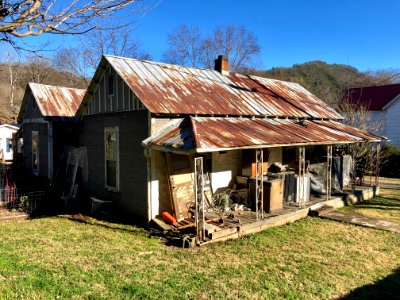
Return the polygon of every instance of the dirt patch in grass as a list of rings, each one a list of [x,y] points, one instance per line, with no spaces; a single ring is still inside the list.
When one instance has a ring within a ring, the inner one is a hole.
[[[2,218],[5,219],[8,217],[11,217],[26,216],[26,213],[24,212],[19,211],[14,209],[10,210],[8,209],[0,208],[0,221]]]

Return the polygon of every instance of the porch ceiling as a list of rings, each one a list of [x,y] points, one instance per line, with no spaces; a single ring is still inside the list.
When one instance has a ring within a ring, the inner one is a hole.
[[[313,120],[299,121],[288,119],[251,118],[217,117],[196,117],[188,116],[174,122],[155,135],[143,141],[143,145],[162,151],[188,154],[238,149],[259,148],[302,145],[331,144],[339,144],[365,142],[378,142],[387,139],[344,124],[334,121]]]

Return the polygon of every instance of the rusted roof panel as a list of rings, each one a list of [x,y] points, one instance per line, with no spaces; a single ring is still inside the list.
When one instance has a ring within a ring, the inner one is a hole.
[[[176,121],[154,136],[142,141],[145,145],[154,147],[164,151],[181,152],[187,153],[192,152],[206,152],[245,148],[257,148],[283,146],[298,145],[323,144],[334,144],[381,141],[386,138],[377,136],[335,121],[308,120],[301,123],[294,120],[286,119],[254,118],[214,117],[189,117]]]
[[[113,56],[103,56],[150,111],[157,114],[179,114],[228,116],[268,116],[329,119],[342,119],[342,116],[319,99],[298,84],[263,78],[232,73],[228,76],[223,75],[219,72],[214,70],[193,68]]]
[[[32,94],[36,100],[38,106],[43,116],[52,117],[60,116],[65,117],[74,117],[80,105],[85,94],[86,90],[80,89],[46,85],[34,83],[29,83]]]

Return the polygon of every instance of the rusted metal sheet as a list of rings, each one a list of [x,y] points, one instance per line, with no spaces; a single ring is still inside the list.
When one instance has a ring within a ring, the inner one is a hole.
[[[215,70],[193,68],[113,56],[103,56],[105,60],[110,64],[151,112],[158,114],[180,114],[226,116],[268,116],[329,119],[342,119],[342,116],[318,98],[296,83],[293,83],[234,73],[226,76]]]
[[[291,119],[215,117],[193,117],[189,116],[180,120],[154,136],[143,141],[144,145],[150,146],[159,150],[180,153],[208,152],[225,150],[238,149],[272,147],[296,145],[327,144],[336,144],[366,142],[372,142],[384,140],[385,138],[346,125],[335,121],[311,120],[301,121],[301,122]]]
[[[86,90],[80,89],[46,85],[34,83],[29,83],[29,87],[43,116],[50,117],[62,116],[63,117],[74,117],[80,105],[85,94]]]

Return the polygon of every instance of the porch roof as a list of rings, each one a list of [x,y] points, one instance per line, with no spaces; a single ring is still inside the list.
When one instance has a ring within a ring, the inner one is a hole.
[[[162,151],[186,154],[242,149],[305,145],[342,144],[364,142],[378,142],[387,139],[332,120],[298,120],[289,119],[214,117],[187,117],[173,121],[161,131],[143,141],[143,145]]]

